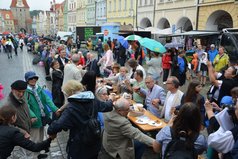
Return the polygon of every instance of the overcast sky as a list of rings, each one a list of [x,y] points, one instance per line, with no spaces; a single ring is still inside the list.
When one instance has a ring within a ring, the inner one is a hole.
[[[30,10],[50,10],[50,2],[54,0],[28,0],[27,1],[27,2],[30,8]],[[0,8],[3,9],[9,9],[10,7],[11,1],[13,0],[0,0]],[[60,3],[64,1],[62,0],[55,0],[57,2],[55,3]]]

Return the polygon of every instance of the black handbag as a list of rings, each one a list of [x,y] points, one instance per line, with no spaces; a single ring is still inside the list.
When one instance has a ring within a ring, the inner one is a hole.
[[[42,116],[41,119],[42,125],[45,126],[48,124],[49,126],[52,122],[52,119],[50,117],[46,116]]]

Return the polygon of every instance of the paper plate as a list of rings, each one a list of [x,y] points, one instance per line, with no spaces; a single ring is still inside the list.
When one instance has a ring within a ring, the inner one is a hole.
[[[148,123],[149,125],[157,127],[162,125],[162,122],[155,121],[157,122],[153,121],[149,121]]]
[[[135,122],[139,124],[147,124],[148,122],[148,120],[137,119]]]

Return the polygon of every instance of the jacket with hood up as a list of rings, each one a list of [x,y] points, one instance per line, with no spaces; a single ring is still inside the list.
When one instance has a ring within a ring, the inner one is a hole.
[[[48,129],[48,133],[49,135],[56,134],[61,131],[64,130],[70,130],[69,137],[67,145],[67,148],[68,158],[73,159],[79,159],[77,158],[87,159],[91,158],[97,155],[100,150],[101,146],[101,142],[99,141],[95,141],[95,144],[89,146],[85,145],[82,141],[81,135],[84,130],[84,126],[86,125],[89,120],[89,118],[87,114],[83,113],[82,109],[86,110],[88,112],[92,112],[93,107],[95,112],[107,112],[112,110],[113,103],[110,99],[108,102],[102,102],[96,99],[93,93],[89,91],[85,91],[87,92],[80,92],[69,97],[68,99],[69,103],[67,107],[64,111],[59,119],[55,121],[50,125]]]

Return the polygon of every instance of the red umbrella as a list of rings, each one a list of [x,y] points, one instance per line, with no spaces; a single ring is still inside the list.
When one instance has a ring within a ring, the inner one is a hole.
[[[1,34],[6,35],[10,34],[10,32],[8,31],[6,31]]]

